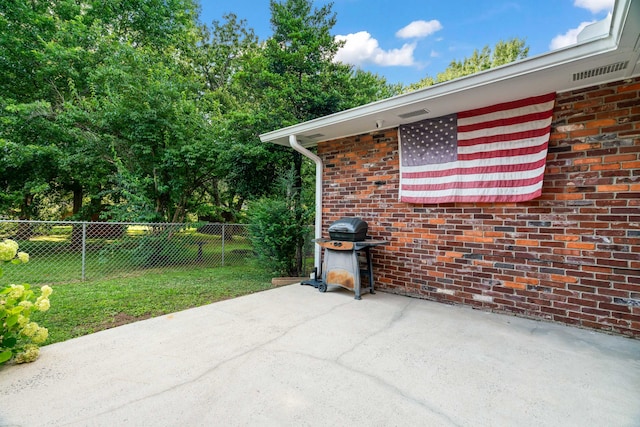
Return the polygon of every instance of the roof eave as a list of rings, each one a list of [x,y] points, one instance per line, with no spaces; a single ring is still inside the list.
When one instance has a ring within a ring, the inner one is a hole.
[[[289,135],[309,135],[321,130],[357,120],[368,119],[371,127],[359,129],[355,133],[340,135],[344,137],[376,130],[375,117],[387,111],[404,108],[464,92],[533,74],[545,70],[552,70],[577,61],[610,54],[618,49],[627,14],[632,0],[622,0],[616,4],[612,18],[609,34],[575,45],[508,64],[489,70],[389,98],[270,132],[260,135],[260,141],[288,145]],[[325,140],[334,139],[334,135],[325,139],[308,140],[301,142],[304,147],[312,147]],[[554,91],[563,92],[563,87],[554,87]],[[594,83],[586,82],[585,87]],[[575,89],[575,85],[565,90]],[[385,125],[377,128],[384,129]]]

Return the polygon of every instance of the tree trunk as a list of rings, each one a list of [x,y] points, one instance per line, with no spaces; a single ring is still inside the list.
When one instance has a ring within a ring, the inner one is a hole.
[[[82,185],[74,184],[72,189],[73,193],[73,204],[72,213],[75,215],[81,212],[83,201],[83,190]],[[72,230],[71,242],[70,242],[72,250],[76,250],[80,248],[82,244],[82,228],[78,224],[74,224]]]
[[[75,184],[74,183],[73,190],[73,206],[72,211],[73,215],[75,215],[79,213],[82,208],[83,200],[83,189],[81,185]]]
[[[95,197],[91,197],[90,206],[90,215],[88,219],[94,221],[99,219],[102,212],[102,200],[100,196],[93,196]]]
[[[212,179],[211,194],[212,198],[213,196],[213,202],[214,206],[221,206],[221,200],[219,186],[219,179],[215,177]]]
[[[21,208],[21,214],[19,218],[22,220],[31,220],[33,198],[33,194],[25,194],[23,200]],[[26,240],[30,239],[33,235],[33,231],[32,224],[28,222],[20,222],[18,226],[18,232],[17,230],[16,240]]]

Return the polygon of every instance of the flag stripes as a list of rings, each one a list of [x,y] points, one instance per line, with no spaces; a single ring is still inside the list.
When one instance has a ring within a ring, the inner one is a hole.
[[[555,95],[553,93],[463,112],[447,117],[443,125],[442,118],[430,119],[406,125],[400,127],[401,178],[400,197],[401,201],[412,203],[493,202],[513,202],[533,199],[541,194]],[[441,155],[442,150],[448,150],[445,155]],[[455,149],[454,156],[448,155]]]

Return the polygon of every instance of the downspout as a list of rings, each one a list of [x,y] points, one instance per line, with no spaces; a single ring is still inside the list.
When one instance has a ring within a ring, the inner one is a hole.
[[[322,237],[322,192],[323,164],[321,158],[300,145],[295,135],[289,135],[289,141],[290,145],[293,149],[309,159],[313,160],[316,166],[316,178],[315,201],[315,238],[317,239]],[[317,272],[321,272],[321,253],[319,245],[314,245],[314,265]]]

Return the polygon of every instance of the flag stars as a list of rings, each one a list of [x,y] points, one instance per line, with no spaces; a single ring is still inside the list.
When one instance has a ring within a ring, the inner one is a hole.
[[[456,160],[457,156],[457,123],[456,114],[448,116],[426,120],[407,126],[401,127],[400,133],[403,157],[402,161],[404,166],[413,166],[427,164],[435,164],[452,162]]]

